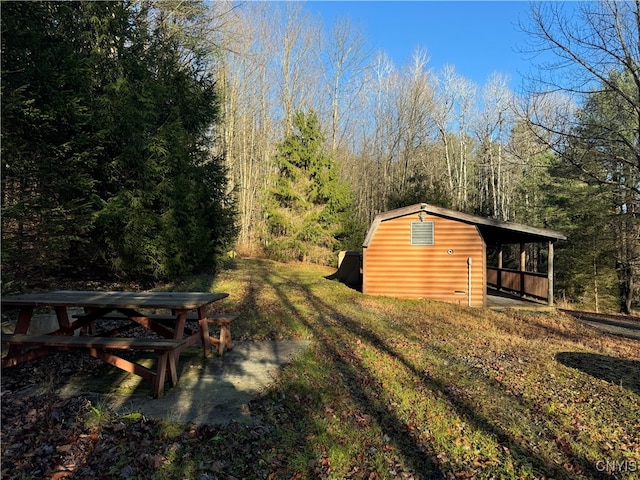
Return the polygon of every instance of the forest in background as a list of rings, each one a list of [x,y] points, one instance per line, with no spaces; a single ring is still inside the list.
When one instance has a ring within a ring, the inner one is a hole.
[[[560,3],[531,4],[531,15],[523,24],[534,73],[520,93],[509,90],[509,79],[498,72],[479,86],[458,74],[453,65],[436,72],[429,67],[428,52],[417,50],[407,65],[394,65],[383,52],[370,51],[366,36],[345,17],[329,30],[299,2],[143,2],[3,3],[2,8],[2,234],[3,291],[30,273],[97,275],[97,271],[124,277],[169,278],[211,268],[231,247],[242,254],[332,264],[339,249],[359,249],[368,225],[378,212],[422,201],[479,215],[563,231],[570,239],[557,245],[557,293],[587,308],[631,310],[640,285],[640,15],[637,4],[610,1],[581,3],[569,17]],[[536,52],[555,53],[556,63],[535,64]],[[530,259],[542,258],[544,252],[531,252]]]

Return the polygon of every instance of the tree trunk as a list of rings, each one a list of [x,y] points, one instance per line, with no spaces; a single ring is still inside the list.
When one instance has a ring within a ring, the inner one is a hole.
[[[617,262],[616,268],[619,284],[619,288],[620,312],[626,314],[630,314],[633,298],[633,282],[632,269],[631,265],[625,262]]]

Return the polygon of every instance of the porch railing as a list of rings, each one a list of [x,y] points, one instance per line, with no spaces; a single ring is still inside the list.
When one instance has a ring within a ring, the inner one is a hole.
[[[507,269],[501,269],[494,267],[487,267],[487,284],[498,289],[514,293],[521,296],[529,296],[545,300],[548,300],[548,277],[546,273],[538,273]]]

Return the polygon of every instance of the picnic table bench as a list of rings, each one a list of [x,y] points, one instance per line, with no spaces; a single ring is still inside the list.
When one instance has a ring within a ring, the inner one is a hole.
[[[230,324],[238,317],[235,315],[210,315],[205,319],[208,324],[215,324],[220,328],[219,339],[216,341],[215,337],[210,337],[210,343],[217,348],[218,355],[222,355],[227,350],[231,350],[233,346],[231,335]],[[164,325],[175,321],[174,315],[160,314],[147,314],[146,318],[154,321],[160,324]],[[101,316],[100,319],[105,320],[110,320],[123,321],[130,320],[128,316],[119,312],[112,312]],[[74,314],[73,318],[82,319],[91,319],[91,314]],[[199,321],[197,314],[189,313],[186,319],[188,321]],[[192,335],[196,332],[185,325],[185,334]],[[92,324],[92,332],[95,333],[95,328]],[[124,329],[118,329],[121,333]],[[126,326],[125,329],[130,326]]]
[[[60,350],[80,350],[128,372],[133,373],[151,381],[153,396],[158,397],[163,395],[167,368],[172,387],[178,382],[177,368],[180,352],[186,347],[201,342],[205,358],[212,346],[216,346],[219,354],[232,347],[230,324],[234,317],[224,315],[208,317],[205,310],[212,303],[227,297],[228,293],[182,292],[108,292],[86,291],[56,291],[44,293],[1,297],[0,302],[3,309],[19,308],[18,318],[13,335],[3,335],[1,339],[9,344],[9,351],[2,361],[2,367],[9,367]],[[32,320],[34,308],[50,307],[55,310],[59,328],[45,335],[27,335]],[[158,355],[156,369],[152,370],[115,354],[112,350],[152,350]],[[153,332],[157,338],[114,337],[124,333],[133,326],[141,326]],[[96,335],[96,324],[110,318],[128,321],[128,326],[108,329]],[[209,333],[209,323],[220,325],[220,338],[213,338]],[[69,307],[82,307],[84,313],[69,318],[68,311]],[[197,327],[193,329],[186,326],[187,319],[197,322]],[[165,310],[171,313],[157,314],[157,310]],[[145,309],[154,313],[143,313]]]
[[[185,344],[186,340],[134,338],[121,338],[90,336],[25,335],[20,334],[3,335],[2,340],[13,346],[19,345],[44,347],[53,350],[85,350],[89,355],[114,365],[121,369],[137,375],[151,382],[152,390],[155,397],[161,397],[163,393],[167,369],[169,373],[169,378],[172,386],[177,385],[178,379],[176,363],[176,352],[178,348]],[[148,350],[154,351],[158,356],[155,371],[135,362],[129,361],[109,353],[107,349]],[[4,366],[16,364],[12,358]]]

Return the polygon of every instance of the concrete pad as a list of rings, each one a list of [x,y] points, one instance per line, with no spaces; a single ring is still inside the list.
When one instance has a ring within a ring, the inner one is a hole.
[[[65,397],[81,394],[89,395],[93,400],[120,414],[141,413],[148,418],[164,419],[182,423],[205,424],[225,424],[231,421],[251,421],[251,413],[247,404],[271,386],[282,368],[310,345],[309,341],[282,340],[284,341],[235,342],[233,349],[220,356],[204,359],[200,349],[187,349],[181,354],[179,368],[179,384],[172,388],[167,382],[164,397],[153,400],[148,383],[136,375],[126,375],[118,387],[107,393],[97,393],[87,390],[87,386],[71,382],[66,384],[58,394]]]
[[[47,314],[34,314],[31,321],[27,333],[31,335],[41,335],[48,334],[59,329],[58,321],[55,313],[51,313]],[[78,314],[83,314],[84,310],[81,308],[69,308],[67,311],[70,321],[74,320],[71,316]],[[79,335],[79,331],[75,331],[73,335]]]

